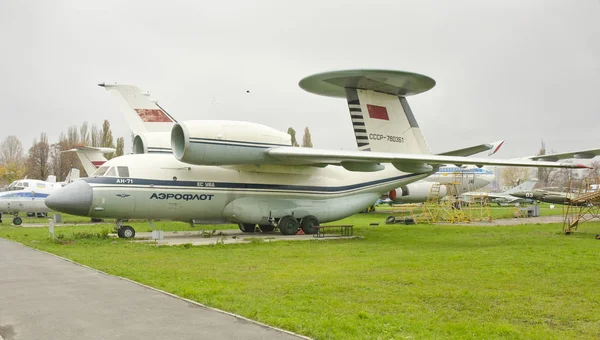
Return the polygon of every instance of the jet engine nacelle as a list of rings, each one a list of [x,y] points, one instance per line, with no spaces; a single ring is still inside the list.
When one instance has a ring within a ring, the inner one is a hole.
[[[171,133],[169,132],[150,132],[134,136],[133,147],[133,154],[158,153],[171,153],[171,145],[170,141]]]
[[[203,165],[216,165],[263,164],[276,163],[277,161],[265,153],[270,148],[291,146],[291,135],[260,124],[234,121],[202,121],[188,121],[175,124],[171,133],[171,144],[174,156],[179,160],[190,164]]]
[[[396,203],[415,203],[426,202],[431,192],[432,187],[437,183],[431,182],[418,182],[416,183],[412,183],[393,190],[389,193],[389,197]],[[439,193],[439,197],[444,197],[447,193],[447,187],[441,184]]]

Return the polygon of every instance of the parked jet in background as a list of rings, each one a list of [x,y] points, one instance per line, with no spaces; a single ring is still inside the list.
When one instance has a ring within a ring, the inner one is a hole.
[[[485,199],[492,203],[496,203],[499,205],[530,203],[534,203],[534,200],[530,197],[524,196],[526,197],[515,196],[519,193],[530,193],[537,182],[537,178],[533,180],[528,180],[519,185],[501,193],[470,192],[466,193],[462,195],[466,202],[471,202]]]
[[[428,198],[432,193],[432,188],[439,183],[440,184],[439,193],[434,193],[438,197],[443,197],[450,193],[454,195],[458,195],[481,188],[491,183],[495,178],[493,172],[485,168],[471,167],[459,167],[453,166],[451,167],[440,167],[438,171],[432,175],[420,181],[406,185],[391,191],[387,196],[392,199],[395,203],[417,203],[426,202]]]
[[[319,74],[303,79],[299,85],[308,92],[337,97],[346,97],[360,152],[291,147],[290,134],[262,125],[248,122],[203,120],[177,123],[163,110],[145,96],[121,94],[121,100],[143,101],[145,108],[126,107],[126,115],[135,114],[140,123],[159,122],[172,125],[170,137],[172,153],[134,154],[111,159],[89,178],[77,181],[56,191],[45,201],[49,207],[67,213],[92,217],[125,219],[138,218],[209,222],[237,222],[243,231],[254,231],[257,224],[265,232],[277,226],[282,234],[293,235],[300,229],[311,234],[318,223],[337,220],[356,213],[373,204],[383,193],[426,177],[443,165],[450,164],[580,168],[577,164],[472,158],[449,155],[432,155],[405,97],[431,89],[436,84],[432,78],[407,72],[375,70],[353,70]],[[128,238],[135,236],[134,229],[117,222],[118,236]],[[104,85],[114,94],[119,94],[119,87]],[[150,152],[149,144],[142,143],[142,150]]]
[[[597,198],[600,194],[600,192],[590,192],[581,194],[577,193],[572,193],[561,191],[554,191],[542,189],[533,189],[535,190],[514,193],[513,195],[517,197],[538,201],[555,204],[561,204],[584,205],[589,204],[587,200],[581,199],[593,195]]]

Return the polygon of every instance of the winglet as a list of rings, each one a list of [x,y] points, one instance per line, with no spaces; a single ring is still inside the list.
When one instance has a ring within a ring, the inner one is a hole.
[[[490,151],[488,154],[488,156],[490,156],[494,154],[500,149],[504,142],[504,140],[502,140],[492,143],[490,143]]]

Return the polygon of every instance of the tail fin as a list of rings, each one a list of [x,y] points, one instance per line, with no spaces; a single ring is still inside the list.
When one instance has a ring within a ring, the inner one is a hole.
[[[539,180],[535,179],[532,179],[534,180],[528,180],[515,187],[512,188],[504,192],[504,194],[511,194],[519,192],[524,192],[531,191],[537,182]]]
[[[46,182],[55,183],[56,183],[56,176],[54,175],[49,175],[46,180]]]
[[[65,152],[76,152],[77,155],[87,175],[89,176],[96,171],[96,169],[106,162],[107,160],[104,156],[105,153],[111,153],[116,152],[114,148],[96,147],[80,146],[73,149],[64,151]]]
[[[432,154],[423,136],[407,101],[406,96],[420,93],[428,90],[435,86],[435,80],[422,75],[407,72],[380,70],[349,70],[323,73],[307,77],[300,81],[300,86],[307,91],[318,94],[337,97],[346,96],[356,139],[359,150],[382,152]]]
[[[80,178],[80,170],[76,168],[72,168],[67,175],[64,182],[68,184]]]
[[[120,109],[124,113],[126,120],[132,131],[136,135],[141,135],[150,132],[170,132],[176,120],[172,117],[155,101],[151,101],[149,93],[141,90],[137,86],[101,83],[99,86],[103,87],[118,100]]]

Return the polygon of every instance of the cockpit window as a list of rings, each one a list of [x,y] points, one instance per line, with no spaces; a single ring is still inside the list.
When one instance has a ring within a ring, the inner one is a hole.
[[[108,166],[102,166],[96,170],[93,175],[94,176],[102,176],[106,173],[109,168]]]
[[[27,182],[23,182],[23,187],[29,187],[29,183]]]
[[[124,166],[117,166],[117,170],[118,170],[119,177],[129,177],[129,172],[128,167]]]
[[[115,177],[117,176],[116,171],[116,167],[111,167],[106,173],[104,176],[107,177]]]

